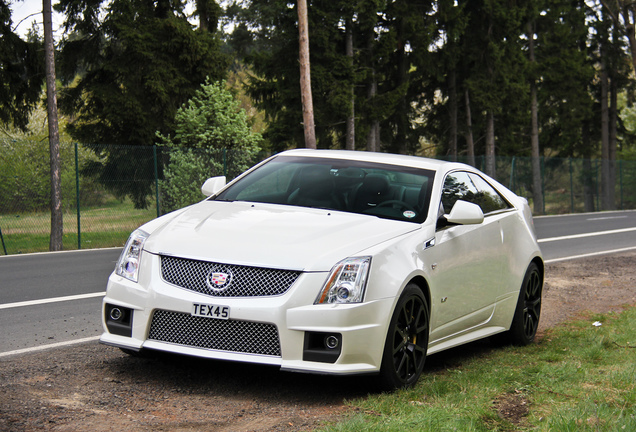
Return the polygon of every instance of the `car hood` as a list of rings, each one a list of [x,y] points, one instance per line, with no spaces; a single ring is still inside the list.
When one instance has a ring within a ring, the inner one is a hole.
[[[328,210],[256,203],[205,201],[187,208],[157,227],[151,222],[146,226],[155,228],[146,242],[144,249],[152,253],[184,257],[209,261],[254,266],[311,271],[329,271],[337,261],[359,253],[372,246],[420,228],[419,224],[381,219],[376,217]]]

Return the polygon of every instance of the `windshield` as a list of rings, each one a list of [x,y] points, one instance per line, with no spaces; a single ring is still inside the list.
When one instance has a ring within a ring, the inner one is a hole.
[[[434,171],[392,165],[358,161],[323,158],[288,156],[278,156],[248,174],[212,199],[219,201],[245,201],[318,208],[377,216],[377,217],[421,223],[425,220],[428,211]]]

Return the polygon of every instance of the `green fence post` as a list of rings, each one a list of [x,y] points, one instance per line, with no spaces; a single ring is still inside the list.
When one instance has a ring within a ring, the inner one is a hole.
[[[227,149],[225,148],[223,148],[223,175],[227,177],[228,173],[227,168]]]
[[[623,160],[619,160],[619,177],[620,197],[620,209],[624,211],[623,204],[624,206],[623,197],[623,183],[622,164]]]
[[[80,204],[80,196],[79,173],[78,150],[78,143],[76,142],[74,143],[75,157],[75,163],[76,185],[76,201],[77,221],[78,245],[78,249],[81,249],[81,227]]]
[[[512,158],[511,164],[511,168],[509,185],[510,189],[514,192],[514,173],[516,157],[514,155]]]
[[[1,229],[0,227],[0,240],[1,240],[5,256],[6,255],[8,255],[7,252],[4,240]]]
[[[156,211],[157,217],[160,217],[161,213],[160,212],[159,191],[158,174],[158,160],[157,158],[156,143],[153,147],[154,172],[155,180],[155,185]]]
[[[599,160],[595,158],[595,179],[596,201],[596,210],[599,211],[600,209],[600,198],[601,192],[600,188],[601,188],[599,180]]]
[[[570,156],[569,160],[569,164],[570,182],[571,203],[571,213],[574,213],[574,199],[573,172],[572,159]]]
[[[545,157],[541,156],[540,159],[541,182],[541,190],[543,205],[542,214],[546,214],[546,207],[545,186]]]

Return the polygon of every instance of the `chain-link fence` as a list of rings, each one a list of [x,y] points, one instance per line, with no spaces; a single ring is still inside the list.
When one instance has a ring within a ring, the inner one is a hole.
[[[140,225],[177,207],[201,200],[200,186],[207,177],[226,174],[231,179],[267,155],[252,156],[225,150],[202,150],[191,152],[160,147],[80,145],[63,141],[60,148],[63,216],[63,248],[67,250],[122,246],[131,232]],[[0,254],[15,254],[49,250],[50,222],[50,173],[48,141],[12,140],[0,140]]]
[[[541,157],[540,161],[543,204],[542,214],[558,214],[590,212],[612,209],[623,210],[636,208],[636,161],[628,161],[618,160],[608,163],[614,173],[613,204],[608,208],[602,208],[601,199],[601,183],[602,159],[548,158]],[[532,157],[497,157],[495,178],[517,194],[528,199],[534,211],[533,201]],[[485,156],[475,157],[475,167],[485,172]],[[469,163],[467,159],[460,159],[459,162]]]
[[[67,142],[61,144],[62,168],[61,172],[64,227],[63,248],[67,250],[122,246],[131,231],[149,220],[174,209],[202,199],[199,187],[207,177],[224,174],[230,179],[267,156],[267,154],[252,155],[226,150],[187,150],[158,147],[79,145]],[[50,190],[48,141],[4,140],[0,144],[0,255],[44,251],[49,250],[50,218],[49,202]],[[553,214],[600,210],[601,160],[562,159],[541,159],[544,213]],[[497,180],[532,201],[531,158],[498,157],[496,162]],[[615,209],[636,209],[636,161],[615,161]],[[478,157],[474,164],[484,170],[484,157]]]

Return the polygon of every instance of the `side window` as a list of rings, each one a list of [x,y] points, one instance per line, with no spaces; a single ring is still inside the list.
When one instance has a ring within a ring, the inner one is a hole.
[[[442,203],[445,212],[449,212],[457,200],[462,200],[479,205],[484,214],[509,208],[509,204],[505,201],[493,187],[482,178],[475,174],[464,172],[455,172],[448,175],[445,180],[442,198]]]
[[[444,187],[442,197],[442,204],[446,213],[450,212],[456,201],[461,200],[472,202],[474,201],[470,198],[478,193],[478,192],[470,178],[466,172],[455,172],[447,175],[444,183]]]
[[[473,183],[479,191],[479,193],[472,202],[479,205],[482,209],[483,213],[487,214],[491,212],[508,209],[510,206],[493,187],[477,174],[468,174],[473,181]]]

